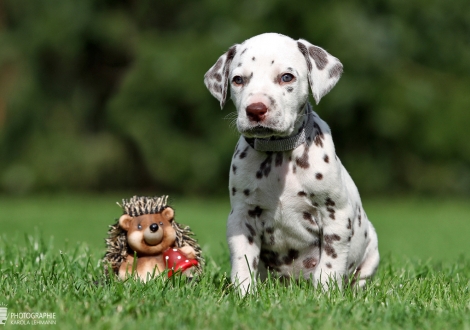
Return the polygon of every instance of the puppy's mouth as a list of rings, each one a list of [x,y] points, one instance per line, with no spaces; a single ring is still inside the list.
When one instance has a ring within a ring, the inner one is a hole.
[[[282,132],[279,131],[275,129],[260,125],[258,125],[242,130],[240,130],[240,133],[244,136],[250,138],[267,138],[275,136],[279,137],[283,136]]]

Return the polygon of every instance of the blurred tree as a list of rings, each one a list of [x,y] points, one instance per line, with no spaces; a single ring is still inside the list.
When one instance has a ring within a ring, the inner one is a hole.
[[[427,193],[470,193],[470,146],[467,142],[467,125],[470,121],[470,2],[463,0],[415,0],[341,1],[318,3],[300,0],[293,7],[288,1],[274,0],[223,2],[208,0],[191,1],[185,0],[170,1],[50,0],[46,1],[0,0],[0,189],[6,192],[76,189],[94,190],[139,189],[157,193],[169,192],[214,194],[226,190],[228,169],[237,134],[227,118],[233,118],[234,107],[229,103],[223,111],[218,111],[218,103],[205,89],[202,79],[205,72],[229,46],[262,32],[279,32],[295,38],[304,38],[325,48],[344,63],[345,71],[343,77],[331,94],[324,98],[316,110],[331,126],[338,153],[363,193],[386,193],[408,191]]]

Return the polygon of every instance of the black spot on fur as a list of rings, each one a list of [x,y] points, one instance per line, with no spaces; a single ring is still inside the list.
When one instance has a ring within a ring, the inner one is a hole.
[[[284,264],[288,265],[292,264],[293,261],[299,257],[299,251],[294,249],[290,249],[289,248],[288,253],[283,259]]]
[[[233,174],[236,174],[237,167],[234,165],[232,165],[232,168]]]
[[[254,237],[256,236],[256,232],[254,228],[250,224],[246,223],[245,224],[245,225],[248,229],[250,233],[250,235]]]
[[[263,210],[258,206],[256,206],[255,209],[251,210],[248,211],[248,215],[251,217],[255,218],[256,217],[260,217],[262,213]]]
[[[252,57],[252,60],[255,61],[255,57]]]
[[[325,201],[325,205],[330,206],[335,206],[335,202],[329,197],[327,197]]]
[[[279,271],[279,267],[282,264],[278,253],[274,251],[262,249],[260,252],[260,259],[264,264],[268,270],[271,269],[278,271]]]
[[[247,238],[250,245],[252,245],[254,241],[254,238],[252,236],[248,236]]]
[[[290,86],[286,88],[286,91],[290,93],[294,90],[294,88]]]
[[[242,159],[246,157],[247,156],[247,152],[249,147],[248,146],[240,153],[240,157],[238,158]]]
[[[245,196],[249,196],[250,192],[250,190],[249,189],[245,189],[243,192]]]
[[[267,158],[260,164],[260,167],[256,174],[257,179],[261,179],[263,176],[268,177],[268,176],[271,171],[272,155],[273,155],[272,152],[268,152],[267,154]]]
[[[231,192],[232,190],[232,195],[235,195],[237,191],[235,187],[232,187]]]
[[[283,154],[282,152],[278,152],[277,154],[276,152],[275,163],[275,167],[278,167],[282,165],[283,161]]]

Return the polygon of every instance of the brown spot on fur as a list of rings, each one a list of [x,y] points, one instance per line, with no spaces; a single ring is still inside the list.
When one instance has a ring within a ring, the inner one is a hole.
[[[274,232],[274,228],[272,227],[268,227],[265,229],[266,233],[271,234]]]
[[[311,72],[312,68],[312,64],[311,63],[309,55],[308,57],[308,52],[307,48],[303,43],[299,42],[297,42],[298,47],[301,52],[304,56],[307,63],[307,67],[309,72]]]
[[[329,163],[329,158],[327,154],[325,154],[323,158],[324,162]]]
[[[320,180],[324,177],[323,176],[321,173],[317,173],[315,177],[316,177],[316,179]]]
[[[328,244],[332,243],[334,241],[339,241],[341,240],[340,236],[336,234],[331,234],[333,235],[324,235],[324,241]]]
[[[329,78],[332,78],[336,77],[341,76],[341,75],[343,71],[343,65],[339,63],[336,63],[329,71]]]
[[[307,193],[303,191],[299,191],[297,195],[303,197],[307,196]]]
[[[296,160],[296,164],[300,167],[304,169],[305,169],[309,168],[308,153],[309,149],[307,145],[305,145],[304,150],[304,151],[301,157],[297,157]]]
[[[325,51],[318,47],[314,46],[311,46],[308,48],[309,54],[313,59],[316,65],[316,66],[319,70],[323,70],[326,66],[328,63],[327,54]]]
[[[317,265],[317,261],[316,259],[312,257],[309,257],[303,260],[303,265],[306,269],[310,269],[313,268]]]
[[[316,224],[311,213],[307,212],[303,212],[303,219],[304,219],[310,222],[312,225],[316,225]]]
[[[324,242],[324,250],[328,256],[331,256],[334,260],[337,256],[337,255],[335,250],[332,245],[333,242],[335,241],[339,241],[342,239],[337,234],[333,234],[331,235],[325,235],[323,236]]]
[[[314,127],[316,130],[314,140],[314,142],[317,147],[322,147],[323,149],[323,145],[324,135],[320,127],[317,122],[314,122]]]
[[[326,263],[326,267],[328,268],[332,268],[332,267],[331,263]]]
[[[255,271],[258,267],[258,258],[255,257],[253,260],[252,265],[254,270],[255,268]]]
[[[352,227],[352,222],[350,218],[348,218],[348,222],[347,229],[351,229]]]
[[[325,201],[325,205],[330,206],[335,206],[335,202],[329,197],[327,197]]]
[[[214,84],[214,89],[213,87],[214,91],[215,91],[220,94],[222,94],[222,86],[219,84]]]
[[[254,241],[254,238],[252,236],[248,236],[247,238],[250,245],[252,245]]]

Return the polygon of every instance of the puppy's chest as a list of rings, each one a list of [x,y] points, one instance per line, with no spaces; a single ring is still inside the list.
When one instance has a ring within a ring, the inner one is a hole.
[[[233,156],[230,173],[230,188],[233,201],[245,202],[269,208],[277,204],[280,199],[291,199],[295,197],[309,197],[309,201],[324,194],[331,182],[335,180],[336,175],[335,166],[336,158],[334,152],[330,154],[322,148],[317,148],[313,142],[309,145],[305,144],[292,151],[280,152],[258,152],[248,145],[245,140],[241,137]],[[297,199],[292,203],[299,203]]]
[[[255,232],[261,235],[261,244],[265,250],[274,251],[272,255],[267,254],[267,260],[277,264],[277,253],[284,253],[283,258],[289,259],[293,256],[305,250],[309,250],[318,243],[318,238],[321,225],[318,208],[322,207],[315,200],[323,194],[324,189],[318,177],[328,177],[322,150],[315,150],[314,147],[302,146],[293,151],[285,152],[259,152],[250,147],[242,138],[239,143],[234,154],[230,175],[230,182],[231,202],[237,217],[246,218]]]

